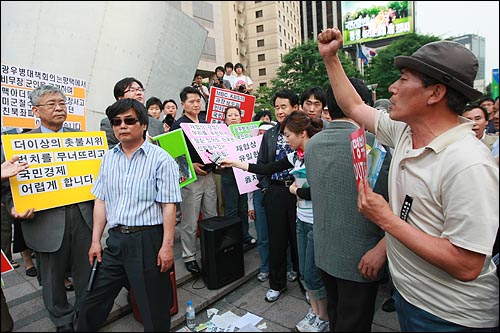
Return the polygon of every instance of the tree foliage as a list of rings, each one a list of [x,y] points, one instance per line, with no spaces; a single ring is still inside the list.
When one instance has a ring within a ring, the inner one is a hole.
[[[307,42],[290,49],[289,53],[283,56],[282,63],[277,71],[277,77],[270,81],[270,85],[259,87],[256,92],[256,110],[267,109],[273,111],[274,107],[271,103],[274,95],[279,89],[291,89],[300,95],[307,87],[320,86],[326,90],[330,84],[323,60],[318,51],[317,41],[311,40]],[[376,56],[372,58],[370,65],[364,68],[364,78],[357,69],[353,60],[344,52],[339,52],[339,58],[348,77],[363,78],[367,85],[376,84],[377,98],[391,98],[387,88],[399,78],[400,72],[394,65],[394,57],[402,55],[410,55],[427,43],[440,40],[439,36],[410,34],[396,40],[384,48],[379,49]]]
[[[388,87],[399,78],[400,72],[394,65],[394,58],[401,55],[408,56],[414,53],[419,48],[427,43],[440,40],[440,38],[435,36],[414,34],[410,34],[395,41],[388,46],[377,51],[377,56],[373,57],[370,66],[366,67],[364,71],[364,78],[367,84],[378,84],[376,91],[377,93],[377,99],[382,98],[390,98],[391,95],[388,91]]]
[[[274,106],[271,104],[274,94],[281,89],[289,89],[300,95],[306,88],[314,86],[320,86],[326,90],[329,85],[328,77],[323,60],[318,51],[317,41],[311,40],[307,42],[290,49],[289,53],[283,56],[282,63],[277,71],[277,78],[270,80],[270,85],[259,87],[255,93],[256,99],[256,110],[265,109],[274,110]],[[347,74],[350,76],[361,77],[353,61],[342,52],[339,57]]]

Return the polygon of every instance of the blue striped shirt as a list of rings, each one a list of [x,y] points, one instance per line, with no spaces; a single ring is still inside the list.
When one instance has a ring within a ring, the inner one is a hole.
[[[141,147],[128,159],[121,148],[120,144],[108,151],[103,157],[99,173],[91,192],[99,199],[105,201],[107,223],[111,229],[119,224],[129,226],[143,226],[163,224],[161,203],[176,203],[182,200],[179,183],[179,167],[172,157],[163,149],[145,141]]]

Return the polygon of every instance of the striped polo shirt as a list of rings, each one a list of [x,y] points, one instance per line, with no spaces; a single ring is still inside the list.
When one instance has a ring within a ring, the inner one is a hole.
[[[145,226],[163,224],[161,203],[176,203],[182,200],[179,183],[179,167],[173,158],[163,149],[146,141],[128,160],[119,144],[105,154],[102,160],[99,174],[91,191],[97,198],[105,201],[107,223],[111,229],[117,225],[136,226]]]

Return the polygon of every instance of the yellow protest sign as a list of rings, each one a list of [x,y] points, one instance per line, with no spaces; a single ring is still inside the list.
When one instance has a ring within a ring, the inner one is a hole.
[[[108,147],[105,132],[100,131],[96,132],[31,133],[27,134],[2,135],[2,142],[7,161],[15,155],[20,156],[20,160],[29,162],[29,168],[21,172],[16,176],[9,179],[16,211],[23,212],[33,207],[37,211],[95,199],[90,190],[98,175],[103,155],[108,151]]]

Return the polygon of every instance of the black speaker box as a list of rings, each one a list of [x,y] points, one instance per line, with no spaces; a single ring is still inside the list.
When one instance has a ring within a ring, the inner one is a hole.
[[[244,276],[244,261],[242,231],[242,224],[240,218],[236,217],[217,216],[200,221],[200,236],[202,268],[203,278],[208,289],[218,289]]]

